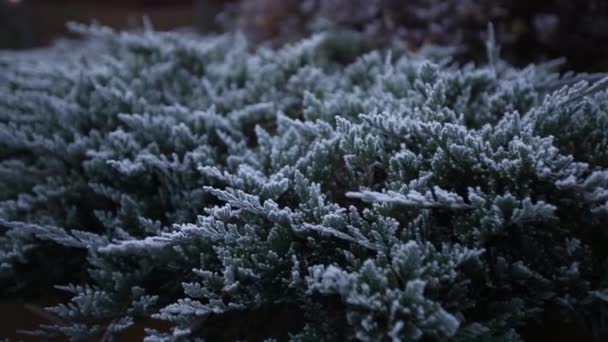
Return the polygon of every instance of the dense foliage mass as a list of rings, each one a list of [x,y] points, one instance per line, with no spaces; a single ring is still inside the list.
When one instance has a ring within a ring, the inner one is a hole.
[[[488,21],[494,22],[499,40],[506,49],[506,58],[515,63],[528,63],[533,60],[538,61],[548,58],[567,57],[569,67],[578,70],[605,70],[608,65],[608,49],[605,42],[608,37],[608,2],[601,0],[463,0],[352,0],[238,0],[229,3],[217,19],[223,27],[231,30],[240,29],[255,41],[273,40],[280,42],[292,41],[312,32],[328,27],[346,28],[362,31],[366,42],[373,46],[390,46],[394,48],[416,48],[425,43],[449,44],[458,48],[460,56],[464,59],[483,57],[483,32]]]
[[[33,286],[45,288],[57,284],[73,296],[70,302],[49,308],[59,323],[41,327],[40,334],[66,335],[76,340],[112,339],[149,316],[170,323],[170,330],[147,329],[147,341],[261,339],[399,341],[519,341],[558,332],[565,338],[605,339],[608,326],[608,95],[605,80],[591,75],[556,75],[553,65],[534,65],[518,70],[501,61],[492,42],[488,43],[489,62],[482,66],[453,64],[442,50],[424,49],[415,55],[393,55],[387,51],[359,52],[355,35],[321,34],[276,50],[262,48],[251,51],[241,36],[199,38],[175,33],[116,33],[103,27],[74,27],[89,38],[86,48],[58,47],[26,53],[5,53],[0,56],[0,266],[3,296],[21,295]]]

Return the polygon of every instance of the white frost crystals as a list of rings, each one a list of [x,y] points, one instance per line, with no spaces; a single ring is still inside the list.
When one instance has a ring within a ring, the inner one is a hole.
[[[118,339],[150,316],[168,322],[170,330],[145,330],[148,341],[208,340],[239,339],[446,341],[518,341],[526,338],[531,322],[551,331],[566,326],[585,334],[603,336],[606,284],[608,203],[608,96],[603,79],[582,75],[560,76],[545,64],[516,69],[495,58],[490,66],[458,65],[425,54],[399,55],[384,51],[358,52],[345,48],[330,31],[281,48],[252,48],[239,36],[198,37],[179,33],[117,32],[105,28],[77,26],[91,48],[74,54],[56,46],[37,52],[0,55],[0,281],[3,295],[18,296],[32,284],[50,290],[58,283],[74,297],[50,310],[64,323],[41,327],[40,334],[66,336],[76,340]],[[245,321],[256,321],[260,329],[242,331]],[[558,324],[549,316],[558,311]]]

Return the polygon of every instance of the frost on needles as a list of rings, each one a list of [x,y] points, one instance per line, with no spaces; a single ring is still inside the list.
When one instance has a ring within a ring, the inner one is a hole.
[[[551,64],[515,69],[494,56],[488,65],[455,65],[442,50],[425,49],[411,56],[382,51],[365,52],[341,41],[346,36],[324,33],[276,50],[249,47],[242,37],[231,35],[202,38],[182,33],[114,32],[104,27],[72,26],[87,38],[75,47],[60,45],[32,52],[0,54],[0,278],[3,296],[24,296],[35,287],[64,289],[73,299],[47,309],[59,323],[41,326],[35,334],[68,336],[74,340],[115,339],[144,320],[162,320],[169,329],[146,329],[146,341],[269,339],[304,341],[356,339],[366,341],[515,341],[532,339],[550,331],[600,340],[607,336],[608,320],[608,82],[593,75],[557,74]]]

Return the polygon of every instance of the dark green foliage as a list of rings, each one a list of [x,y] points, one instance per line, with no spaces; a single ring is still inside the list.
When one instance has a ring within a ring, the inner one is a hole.
[[[71,301],[50,309],[64,324],[41,327],[41,334],[67,335],[76,340],[119,339],[126,330],[149,316],[172,324],[171,331],[147,330],[147,341],[208,339],[389,340],[515,341],[538,338],[561,328],[562,336],[601,341],[607,337],[608,291],[608,233],[608,104],[607,81],[592,75],[557,75],[553,65],[534,65],[518,70],[500,60],[495,46],[489,43],[490,63],[482,66],[453,64],[444,50],[424,49],[415,55],[360,50],[343,41],[358,42],[357,35],[324,33],[282,48],[249,50],[241,36],[199,38],[175,33],[116,33],[101,27],[76,27],[90,39],[76,53],[71,46],[0,56],[0,272],[4,296],[25,295],[38,273],[48,278],[35,284],[48,289],[55,284],[73,296]],[[42,265],[54,265],[56,272],[48,272]]]

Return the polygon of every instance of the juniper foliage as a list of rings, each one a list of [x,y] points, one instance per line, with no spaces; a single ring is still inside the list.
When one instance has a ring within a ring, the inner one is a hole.
[[[393,55],[388,51],[361,52],[345,47],[343,37],[324,33],[278,49],[251,49],[240,35],[200,38],[180,33],[116,32],[104,27],[72,26],[88,39],[88,48],[57,47],[29,53],[4,53],[0,58],[0,260],[4,296],[23,293],[41,273],[73,299],[48,309],[64,323],[41,326],[39,334],[68,336],[74,340],[115,339],[146,316],[171,323],[170,331],[147,329],[146,341],[175,341],[196,339],[389,340],[519,341],[551,328],[599,340],[606,336],[608,313],[608,233],[608,81],[585,75],[558,75],[551,64],[514,68],[497,58],[496,47],[489,44],[491,62],[482,66],[454,64],[442,50],[423,50],[414,55]],[[256,329],[247,328],[246,321],[255,322]]]

